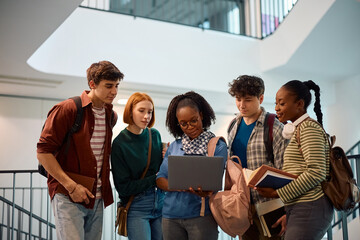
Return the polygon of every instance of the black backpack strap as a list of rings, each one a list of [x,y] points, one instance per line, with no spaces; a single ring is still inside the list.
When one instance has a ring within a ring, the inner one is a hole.
[[[70,98],[75,102],[75,103],[77,110],[77,112],[75,120],[73,125],[71,128],[66,134],[64,139],[62,145],[66,144],[66,149],[65,147],[64,155],[66,156],[68,152],[70,143],[70,137],[71,137],[73,133],[77,132],[81,128],[81,124],[83,115],[83,111],[81,98],[78,96]],[[38,166],[38,170],[40,174],[46,177],[47,177],[48,174],[44,167],[39,163]],[[45,123],[44,124],[42,129],[44,129]]]
[[[267,113],[266,114],[264,122],[264,142],[266,150],[267,156],[266,155],[267,162],[271,162],[273,165],[274,163],[273,142],[273,126],[275,119],[276,115],[275,114]]]
[[[115,124],[115,113],[113,109],[111,113],[111,117],[110,124],[112,128],[113,128]]]
[[[229,135],[232,129],[236,123],[237,119],[235,117],[230,123],[227,129],[227,134]]]
[[[80,130],[82,121],[83,113],[82,102],[80,96],[76,96],[68,99],[72,99],[75,103],[77,110],[77,112],[75,120],[73,125],[66,135],[63,143],[66,143],[66,147],[64,153],[66,157],[67,154],[69,149],[70,141],[71,136],[75,133]]]

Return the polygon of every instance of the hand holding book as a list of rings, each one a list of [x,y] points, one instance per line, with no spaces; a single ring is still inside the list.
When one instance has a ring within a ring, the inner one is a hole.
[[[297,176],[283,171],[267,165],[263,165],[255,170],[252,170],[244,168],[243,171],[247,185],[248,186],[257,190],[261,196],[269,198],[275,198],[279,197],[275,190],[284,186],[292,181],[297,178]]]
[[[277,189],[282,187],[289,183],[293,180],[297,178],[297,176],[283,171],[279,169],[265,165],[262,165],[262,166],[253,171],[253,170],[248,169],[244,168],[243,170],[246,182],[249,187],[254,188],[270,188]]]
[[[257,190],[260,195],[267,198],[279,198],[279,196],[276,191],[275,189],[271,188],[255,188],[255,190]]]
[[[255,204],[255,208],[259,218],[265,236],[270,237],[275,236],[279,236],[283,235],[286,229],[286,218],[284,206],[281,200],[278,198],[279,199],[274,199],[269,201]]]
[[[65,195],[69,195],[72,201],[75,202],[85,202],[85,205],[86,204],[90,203],[89,198],[93,198],[95,197],[91,192],[93,188],[95,182],[95,178],[93,178],[78,174],[65,171],[66,174],[76,183],[77,183],[74,189],[70,192],[68,192],[60,183],[56,191],[57,193],[61,193]]]

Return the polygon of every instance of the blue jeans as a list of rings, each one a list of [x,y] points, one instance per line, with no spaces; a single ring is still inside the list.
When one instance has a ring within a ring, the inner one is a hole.
[[[101,240],[103,220],[103,199],[97,199],[93,209],[86,209],[83,205],[74,203],[70,201],[68,197],[62,194],[56,194],[51,202],[54,214],[55,220],[57,239],[60,240]]]
[[[159,189],[151,188],[144,192],[136,195],[130,207],[127,220],[127,224],[128,236],[129,240],[162,240],[162,229],[161,225],[162,217],[162,210],[164,195],[163,191]]]

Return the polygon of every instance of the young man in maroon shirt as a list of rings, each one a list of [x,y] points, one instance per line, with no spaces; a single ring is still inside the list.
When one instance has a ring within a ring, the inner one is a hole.
[[[112,102],[117,94],[119,82],[125,77],[115,65],[107,60],[92,64],[87,70],[87,78],[90,91],[85,91],[80,95],[83,111],[80,129],[68,139],[69,143],[64,143],[67,134],[74,124],[77,112],[77,108],[74,100],[68,99],[55,105],[50,111],[37,145],[37,158],[48,173],[48,187],[54,213],[58,240],[65,239],[101,239],[103,212],[103,208],[113,203],[113,199],[109,176],[110,169],[109,158],[111,151],[112,129],[116,122],[117,116],[112,109]],[[68,172],[77,174],[95,179],[94,186],[91,191],[84,186],[70,178]],[[102,147],[101,154],[94,154],[95,150],[90,142],[99,130],[102,135],[101,142],[96,144]],[[96,116],[98,110],[106,117],[100,118]],[[65,194],[60,192],[61,187],[65,188]],[[96,126],[105,126],[100,128]]]

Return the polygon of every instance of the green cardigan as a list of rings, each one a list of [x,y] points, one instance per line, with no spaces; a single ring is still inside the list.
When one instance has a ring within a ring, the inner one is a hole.
[[[125,128],[114,140],[112,146],[111,159],[113,179],[114,181],[115,187],[123,204],[127,202],[130,196],[134,194],[138,194],[147,190],[148,189],[156,186],[156,174],[158,171],[162,162],[162,148],[161,137],[158,131],[153,128],[151,129],[152,137],[152,148],[150,166],[144,178],[140,180],[140,178],[146,166],[148,157],[148,152],[149,136],[147,128],[139,135],[133,134]]]

